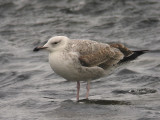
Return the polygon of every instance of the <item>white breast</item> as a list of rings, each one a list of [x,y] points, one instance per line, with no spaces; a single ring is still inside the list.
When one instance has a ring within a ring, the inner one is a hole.
[[[56,73],[66,79],[72,81],[83,81],[96,79],[102,76],[103,76],[104,72],[104,70],[98,67],[87,67],[81,66],[81,64],[79,62],[78,58],[78,54],[74,52],[69,53],[65,53],[65,54],[62,52],[53,52],[55,53],[50,53],[49,56],[49,62],[51,67],[54,71]]]
[[[50,53],[49,56],[49,62],[51,67],[54,71],[54,72],[68,80],[72,80],[76,78],[75,77],[77,76],[77,69],[75,68],[73,58],[70,57],[70,55],[66,55],[68,56],[64,55],[64,53],[62,52],[53,52],[55,53]]]

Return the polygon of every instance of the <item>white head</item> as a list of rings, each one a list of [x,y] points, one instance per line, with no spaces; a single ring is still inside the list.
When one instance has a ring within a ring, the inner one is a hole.
[[[36,51],[37,51],[41,49],[47,49],[49,52],[53,52],[63,50],[66,46],[69,40],[69,38],[64,36],[56,36],[51,38],[50,38],[46,44],[42,47],[37,47],[33,50]]]

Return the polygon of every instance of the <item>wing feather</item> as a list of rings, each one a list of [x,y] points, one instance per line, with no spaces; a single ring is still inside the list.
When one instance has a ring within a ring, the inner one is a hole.
[[[121,60],[125,57],[129,56],[133,54],[133,52],[123,45],[118,43],[114,43],[110,44],[99,43],[95,41],[87,40],[72,40],[72,44],[71,42],[70,45],[68,49],[70,49],[70,47],[73,52],[78,52],[79,54],[79,60],[82,65],[87,67],[98,66],[104,69],[108,68],[109,67],[115,65]]]
[[[111,46],[105,46],[107,47],[103,48],[96,52],[91,54],[85,55],[81,55],[79,58],[80,61],[83,66],[90,67],[95,66],[99,66],[103,68],[106,68],[107,66],[111,66],[119,62],[124,56],[118,49],[110,47]]]

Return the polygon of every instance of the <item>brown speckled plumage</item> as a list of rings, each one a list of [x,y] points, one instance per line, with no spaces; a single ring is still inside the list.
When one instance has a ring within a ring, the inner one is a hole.
[[[132,50],[131,52],[128,48],[121,44],[110,44],[99,43],[95,41],[87,40],[73,40],[69,42],[71,43],[70,44],[68,48],[69,49],[73,49],[71,50],[79,53],[79,60],[82,65],[88,67],[98,66],[104,69],[107,69],[108,67],[116,65],[116,64],[126,56],[130,56],[128,55],[132,54]]]
[[[122,44],[118,43],[112,43],[114,44],[110,44],[110,46],[118,49],[123,53],[125,57],[129,56],[134,53]]]
[[[112,48],[109,46],[106,47],[94,53],[87,55],[80,56],[79,59],[81,61],[82,65],[90,67],[93,66],[101,66],[103,63],[103,67],[105,67],[106,64],[106,66],[108,65],[112,65],[116,63],[123,58],[123,54],[119,51],[116,49]]]

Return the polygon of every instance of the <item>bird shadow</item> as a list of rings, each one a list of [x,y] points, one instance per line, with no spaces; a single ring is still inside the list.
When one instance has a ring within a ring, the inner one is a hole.
[[[111,100],[106,100],[92,99],[82,99],[76,102],[80,103],[91,104],[105,105],[131,105],[131,102],[127,101]]]
[[[76,102],[78,103],[91,104],[105,105],[131,105],[131,102],[130,101],[126,101],[114,100],[107,100],[93,99],[82,99]],[[42,97],[45,98],[50,99],[50,100],[55,98],[47,97]],[[49,101],[52,102],[56,102],[54,101]]]

